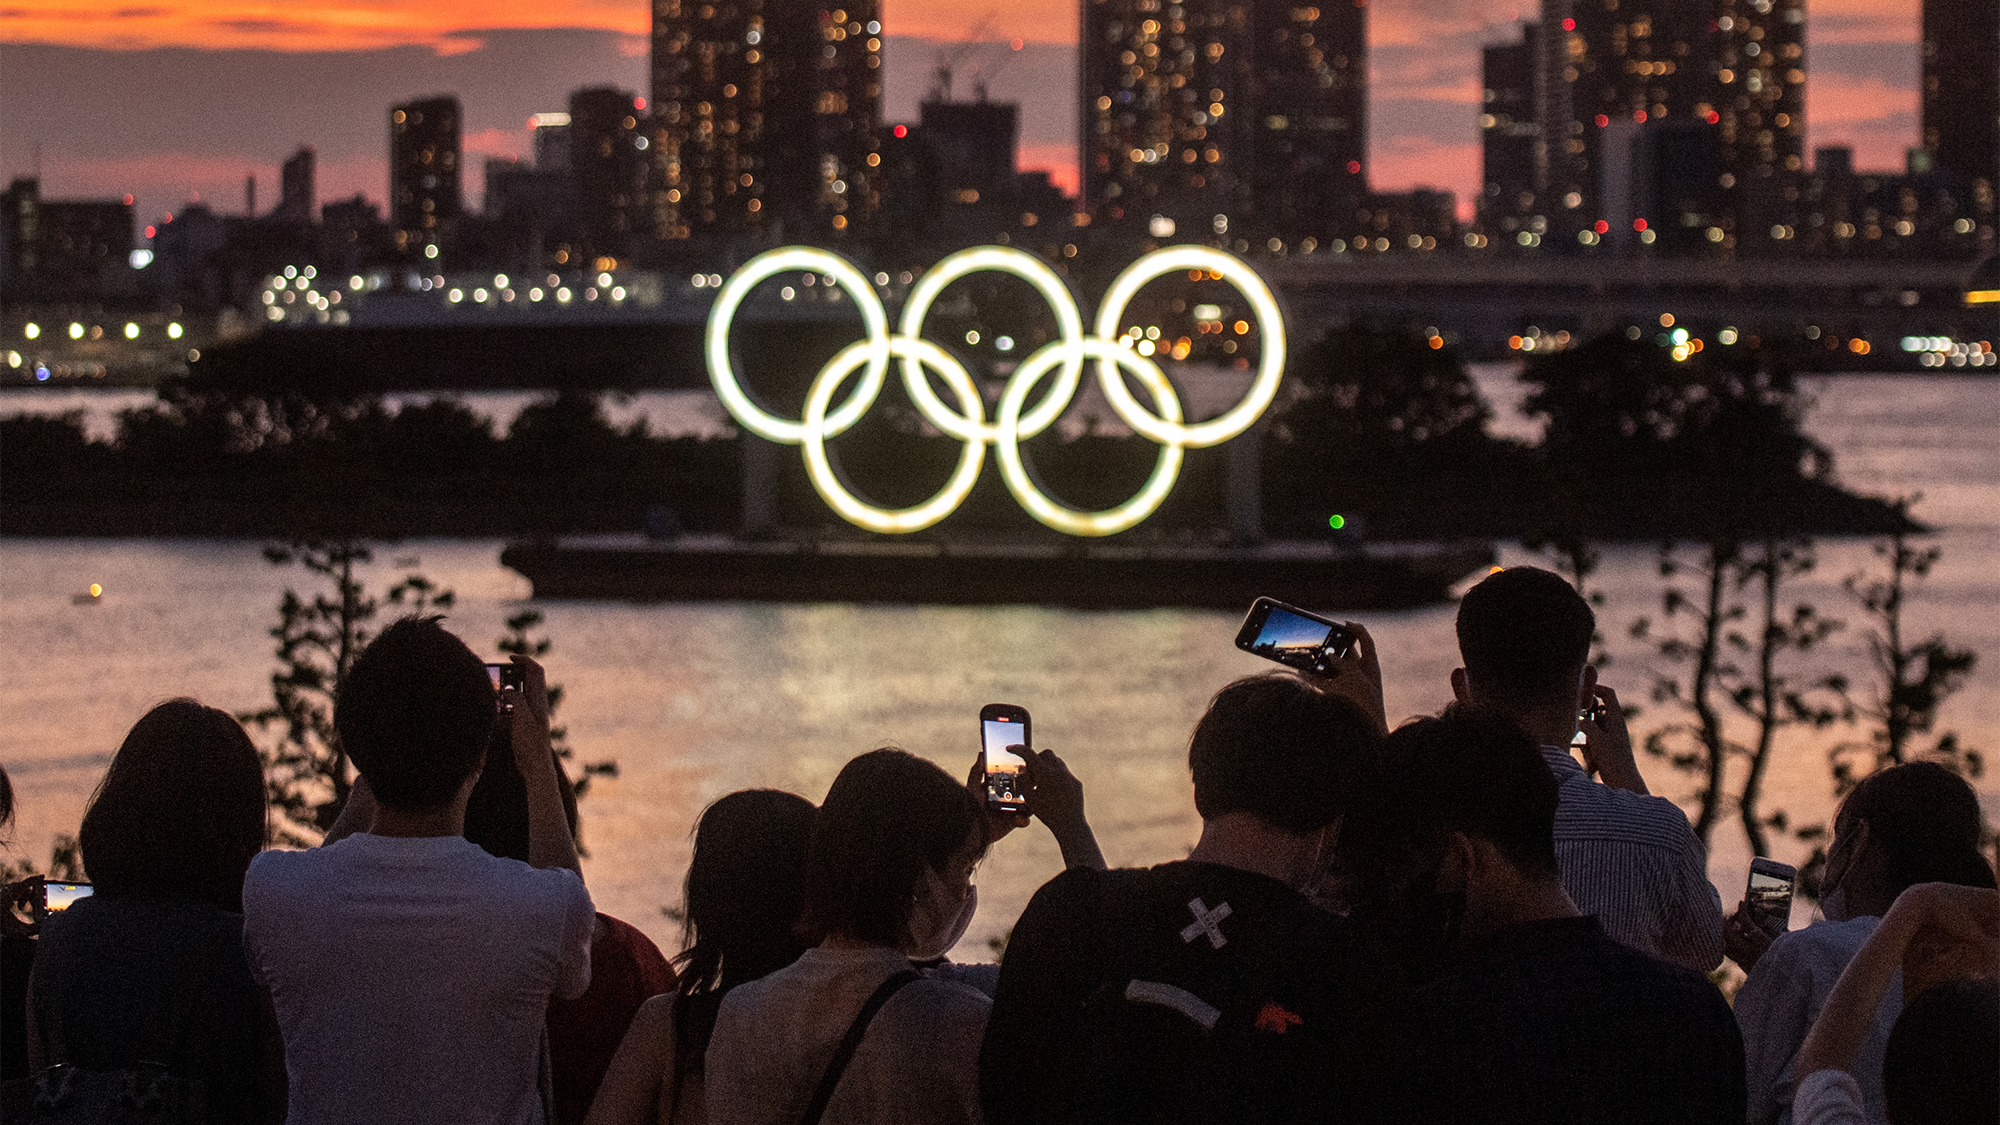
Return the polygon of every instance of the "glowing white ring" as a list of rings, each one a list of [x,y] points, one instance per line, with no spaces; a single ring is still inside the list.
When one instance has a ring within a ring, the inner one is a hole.
[[[973,272],[992,271],[1007,273],[1028,282],[1042,296],[1057,317],[1060,334],[1058,344],[1063,350],[1061,375],[1038,406],[1021,417],[1020,437],[1034,437],[1047,429],[1071,403],[1081,377],[1084,358],[1082,318],[1074,300],[1061,278],[1046,263],[1021,251],[1007,247],[985,246],[958,251],[944,258],[928,270],[909,293],[899,323],[899,334],[911,338],[921,337],[924,320],[937,297],[952,282]],[[990,427],[968,428],[959,416],[954,416],[937,397],[914,358],[906,357],[902,364],[907,392],[922,414],[947,433],[962,440],[995,440],[997,435]]]
[[[951,514],[972,490],[983,466],[985,443],[976,439],[965,442],[957,468],[942,489],[926,502],[906,509],[886,510],[869,505],[853,495],[839,479],[826,453],[827,410],[836,389],[869,357],[869,343],[863,341],[847,346],[822,368],[809,389],[803,412],[803,452],[809,476],[817,491],[842,517],[866,529],[884,533],[909,533],[931,526]],[[900,337],[891,341],[890,350],[910,363],[928,363],[942,373],[974,427],[983,428],[983,402],[969,373],[947,352],[928,341]],[[870,393],[862,409],[872,404],[876,393]]]
[[[1052,345],[1039,350],[1015,372],[998,403],[996,454],[1008,489],[1032,516],[1047,526],[1076,536],[1104,536],[1127,530],[1154,513],[1172,489],[1185,456],[1182,442],[1164,441],[1154,471],[1136,495],[1121,505],[1099,512],[1080,512],[1053,501],[1034,484],[1021,457],[1017,434],[1022,405],[1035,384],[1062,358]],[[1155,363],[1124,347],[1089,339],[1082,346],[1105,365],[1129,367],[1151,394],[1158,408],[1173,422],[1181,419],[1180,402],[1167,378]]]
[[[1175,419],[1164,419],[1143,409],[1119,376],[1113,362],[1099,359],[1100,384],[1112,409],[1135,431],[1157,442],[1175,441],[1192,448],[1208,447],[1228,440],[1247,430],[1275,398],[1284,371],[1285,347],[1282,317],[1273,294],[1243,261],[1221,251],[1193,244],[1159,249],[1135,261],[1116,278],[1106,294],[1095,325],[1098,339],[1112,340],[1127,306],[1139,289],[1152,280],[1167,273],[1190,268],[1219,274],[1250,302],[1262,340],[1258,372],[1243,400],[1230,410],[1210,421],[1184,426]]]
[[[853,300],[863,317],[868,351],[865,376],[850,398],[827,417],[827,437],[850,429],[873,402],[885,378],[890,352],[886,312],[866,277],[845,260],[833,254],[806,247],[786,247],[756,255],[727,281],[717,296],[706,326],[705,351],[712,384],[726,409],[742,426],[765,439],[784,444],[799,444],[805,437],[804,424],[774,417],[752,400],[731,368],[728,338],[735,311],[760,281],[785,271],[804,271],[830,276]]]
[[[756,256],[722,286],[708,320],[705,347],[711,380],[723,405],[744,428],[774,442],[802,445],[809,477],[828,505],[857,526],[883,533],[907,533],[931,526],[958,508],[977,482],[988,441],[995,444],[1006,485],[1024,509],[1044,525],[1076,536],[1103,536],[1127,530],[1156,511],[1176,481],[1187,448],[1215,445],[1241,433],[1274,401],[1284,366],[1284,325],[1275,298],[1254,271],[1233,255],[1200,246],[1175,246],[1147,253],[1121,273],[1108,292],[1093,336],[1083,336],[1080,313],[1062,280],[1045,263],[1014,249],[984,246],[956,253],[939,262],[911,292],[896,337],[888,335],[886,310],[865,276],[840,256],[809,247],[786,247]],[[1248,299],[1263,337],[1257,376],[1243,400],[1218,418],[1185,425],[1179,398],[1159,366],[1112,336],[1131,299],[1150,280],[1184,268],[1219,274]],[[814,378],[799,422],[777,418],[759,407],[741,385],[729,361],[729,333],[736,311],[759,282],[790,269],[825,275],[850,295],[865,321],[866,338],[842,349]],[[1137,494],[1114,508],[1092,513],[1070,509],[1042,493],[1028,474],[1018,443],[1047,429],[1072,403],[1085,360],[1094,358],[1107,401],[1126,424],[1163,447],[1153,472]],[[925,317],[941,291],[956,279],[980,270],[996,270],[1024,279],[1046,298],[1062,335],[1029,355],[1008,381],[993,424],[986,424],[977,385],[950,352],[919,338]],[[907,392],[924,419],[966,445],[946,486],[924,503],[906,509],[884,510],[856,498],[838,478],[825,449],[826,440],[852,427],[879,396],[891,357],[900,358]],[[937,372],[960,403],[954,412],[930,386],[925,366]],[[1120,371],[1130,372],[1154,401],[1153,411],[1140,405]],[[1054,370],[1056,382],[1033,409],[1023,411],[1030,393]],[[846,401],[830,410],[835,392],[859,369],[863,375]]]

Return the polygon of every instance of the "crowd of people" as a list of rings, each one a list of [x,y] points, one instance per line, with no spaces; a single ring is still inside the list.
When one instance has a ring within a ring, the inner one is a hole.
[[[1201,835],[1183,860],[1110,870],[1086,819],[1083,784],[1052,751],[1026,753],[1026,814],[989,807],[980,785],[897,748],[874,749],[847,762],[820,803],[771,789],[728,793],[700,815],[683,900],[684,946],[671,961],[635,927],[595,911],[577,856],[574,800],[551,746],[542,668],[519,656],[520,683],[496,691],[481,660],[434,617],[405,618],[373,640],[338,689],[334,724],[359,777],[323,845],[269,851],[264,784],[255,748],[229,714],[180,698],[140,718],[115,756],[82,821],[80,851],[95,893],[56,913],[23,915],[37,880],[8,888],[5,1027],[6,1120],[574,1125],[1022,1125],[1071,1122],[1888,1123],[2000,1121],[2000,899],[1975,794],[1961,777],[1930,763],[1898,765],[1866,778],[1840,806],[1820,900],[1825,920],[1773,934],[1745,907],[1726,918],[1700,843],[1676,804],[1647,792],[1616,695],[1587,663],[1595,615],[1561,577],[1526,566],[1493,573],[1462,599],[1457,625],[1462,660],[1440,712],[1387,729],[1375,641],[1350,622],[1359,644],[1321,673],[1270,672],[1221,687],[1192,731],[1187,751]],[[1053,832],[1065,863],[1025,907],[996,967],[948,960],[978,907],[974,873],[987,851],[1034,820]],[[1733,1007],[1711,978],[1727,953],[1747,974]]]

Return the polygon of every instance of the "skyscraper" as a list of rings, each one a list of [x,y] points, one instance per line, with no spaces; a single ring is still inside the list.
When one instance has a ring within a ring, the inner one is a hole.
[[[1804,0],[1545,0],[1538,105],[1544,155],[1539,177],[1555,246],[1628,242],[1641,220],[1669,246],[1718,252],[1773,250],[1795,240],[1804,173]]]
[[[316,152],[311,146],[302,146],[281,166],[281,198],[275,217],[286,223],[308,224],[313,221],[316,208],[315,174]]]
[[[1281,244],[1308,237],[1323,238],[1349,229],[1367,186],[1365,5],[1337,0],[1324,0],[1325,6],[1258,0],[1253,6],[1255,82],[1251,110],[1251,206],[1258,235],[1279,237]]]
[[[1987,225],[1993,222],[1995,192],[2000,190],[2000,5],[1991,0],[1924,0],[1922,11],[1921,146],[1930,151],[1936,168],[1968,179],[1976,195],[1983,195]]]
[[[390,112],[390,202],[394,247],[399,253],[435,259],[445,227],[462,213],[461,111],[456,96],[445,96],[395,105]]]
[[[1728,241],[1746,250],[1761,250],[1796,241],[1804,171],[1805,19],[1804,0],[1720,0],[1713,109],[1719,134],[1718,145]]]
[[[1341,226],[1365,190],[1365,6],[1328,0],[1325,8],[1266,0],[1083,0],[1080,40],[1080,152],[1085,207],[1099,223],[1138,224],[1155,237],[1198,238],[1274,231],[1286,238]]]
[[[1547,0],[1544,5],[1545,55],[1549,92],[1545,94],[1543,129],[1547,156],[1546,189],[1550,197],[1550,224],[1558,245],[1565,245],[1630,206],[1605,199],[1606,179],[1630,184],[1634,126],[1707,117],[1713,110],[1711,63],[1715,52],[1712,0],[1627,0],[1605,4],[1584,0]]]
[[[663,238],[764,236],[781,230],[787,238],[836,237],[865,227],[878,203],[882,30],[876,0],[856,0],[834,9],[811,0],[653,0],[651,149],[656,170],[651,226]]]
[[[1530,228],[1540,208],[1541,166],[1544,160],[1539,120],[1540,24],[1526,23],[1520,41],[1489,45],[1482,50],[1482,107],[1479,121],[1482,140],[1482,183],[1476,211],[1489,236],[1513,241],[1524,228],[1531,237],[1539,233]]]
[[[581,89],[570,94],[568,134],[570,175],[585,258],[618,258],[629,252],[634,236],[644,230],[650,140],[639,126],[644,106],[631,92],[608,87]]]

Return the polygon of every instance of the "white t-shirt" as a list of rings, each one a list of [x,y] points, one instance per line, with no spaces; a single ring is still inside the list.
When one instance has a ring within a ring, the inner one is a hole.
[[[868,998],[883,981],[910,965],[903,953],[886,947],[846,950],[810,949],[792,965],[732,989],[723,1001],[705,1059],[707,1121],[712,1125],[795,1125],[808,1106],[837,1047]],[[981,1121],[978,1087],[979,1054],[991,1001],[967,985],[929,976],[904,986],[878,1011],[842,1077],[823,1119],[823,1125],[964,1125]]]
[[[594,912],[588,892],[573,871],[534,869],[518,861],[495,858],[460,836],[407,838],[357,834],[314,851],[260,853],[244,883],[245,946],[253,973],[270,988],[283,1037],[289,1085],[288,1125],[455,1122],[536,1125],[544,1120],[538,1079],[543,1029],[550,995],[573,999],[588,987]]]

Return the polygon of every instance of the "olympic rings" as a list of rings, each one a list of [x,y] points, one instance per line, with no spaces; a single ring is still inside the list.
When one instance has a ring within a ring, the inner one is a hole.
[[[1276,398],[1285,363],[1284,326],[1275,296],[1243,261],[1219,250],[1186,244],[1153,251],[1129,265],[1114,281],[1097,316],[1094,335],[1085,336],[1080,311],[1062,279],[1044,262],[1018,250],[990,245],[959,251],[936,263],[909,293],[894,337],[888,333],[886,309],[866,278],[855,266],[831,252],[805,247],[784,247],[755,256],[721,288],[707,322],[705,348],[710,379],[723,405],[744,429],[774,442],[802,445],[808,475],[821,497],[842,517],[873,532],[908,533],[932,526],[955,510],[971,492],[983,467],[986,444],[994,444],[1007,489],[1033,518],[1068,535],[1103,536],[1127,530],[1157,511],[1177,479],[1187,449],[1216,445],[1246,431]],[[1262,350],[1253,384],[1239,403],[1215,419],[1186,425],[1179,397],[1160,366],[1113,335],[1132,299],[1149,281],[1182,269],[1222,278],[1244,295],[1257,321]],[[784,421],[760,407],[743,387],[730,361],[729,334],[735,313],[759,282],[789,270],[818,272],[848,294],[862,314],[866,337],[842,349],[818,372],[808,391],[800,422]],[[1135,431],[1162,446],[1154,470],[1137,494],[1118,506],[1097,513],[1074,510],[1046,496],[1030,477],[1018,444],[1048,429],[1072,403],[1088,360],[1095,360],[1100,387],[1116,415]],[[826,440],[851,428],[877,400],[891,359],[899,360],[905,389],[922,418],[965,445],[947,484],[925,502],[905,509],[880,509],[857,498],[840,480],[826,452]],[[925,318],[941,292],[953,281],[982,270],[1006,273],[1025,281],[1042,295],[1056,316],[1059,336],[1030,354],[1011,375],[989,425],[977,385],[964,366],[946,350],[921,338]],[[939,376],[959,403],[956,411],[939,398],[925,369]],[[1143,387],[1154,404],[1146,409],[1125,383],[1127,373]],[[858,370],[854,388],[836,408],[833,398]],[[1031,409],[1027,398],[1053,375],[1048,389]]]

